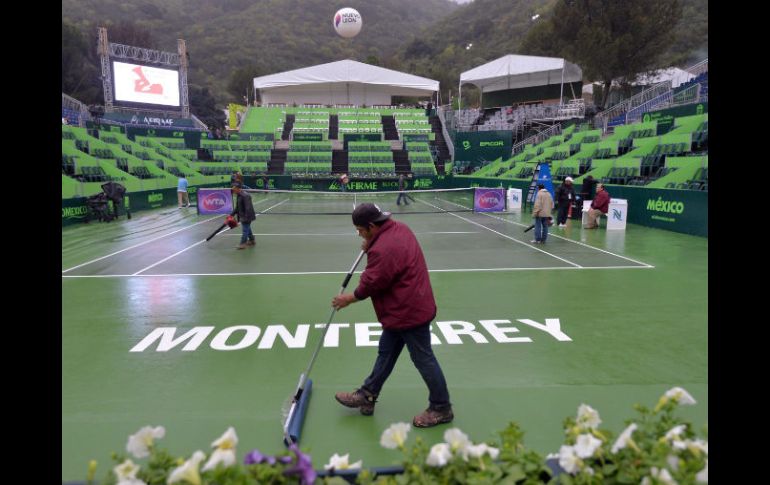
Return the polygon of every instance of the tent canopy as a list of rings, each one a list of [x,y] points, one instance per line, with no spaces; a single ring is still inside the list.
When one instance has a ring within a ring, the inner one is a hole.
[[[472,84],[480,88],[482,92],[490,92],[511,89],[576,82],[582,80],[582,70],[577,65],[567,62],[561,58],[513,55],[507,55],[462,73],[460,77],[460,84]]]
[[[424,78],[347,59],[339,61],[254,78],[254,88],[260,90],[264,103],[309,103],[332,104],[342,103],[357,104],[390,104],[392,96],[430,96],[439,89],[439,81]]]

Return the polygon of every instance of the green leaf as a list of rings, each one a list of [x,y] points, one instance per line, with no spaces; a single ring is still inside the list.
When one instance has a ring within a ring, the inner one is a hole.
[[[527,476],[520,465],[516,464],[506,469],[506,473],[515,481],[522,480]]]

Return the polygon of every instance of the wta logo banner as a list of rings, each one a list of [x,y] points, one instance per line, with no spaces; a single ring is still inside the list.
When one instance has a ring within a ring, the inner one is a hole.
[[[199,188],[197,198],[199,214],[230,214],[233,210],[232,195],[230,189],[215,189]]]
[[[505,210],[505,193],[503,188],[492,189],[488,188],[476,188],[474,196],[474,210],[477,212],[501,212]]]

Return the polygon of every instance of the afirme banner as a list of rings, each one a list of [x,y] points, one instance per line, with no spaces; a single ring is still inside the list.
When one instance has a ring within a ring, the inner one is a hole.
[[[471,167],[480,166],[482,162],[495,160],[501,157],[505,157],[510,156],[512,147],[511,148],[512,136],[510,131],[485,131],[481,132],[457,132],[455,138],[455,161],[470,162]]]
[[[708,102],[704,102],[673,107],[657,111],[643,113],[642,122],[657,121],[657,128],[656,135],[662,135],[667,133],[672,129],[675,118],[679,117],[703,114],[708,112]]]
[[[230,188],[218,189],[201,188],[198,192],[197,205],[199,214],[209,215],[210,214],[230,214],[233,210],[233,202]]]
[[[106,113],[101,117],[104,119],[125,123],[151,125],[155,125],[163,127],[185,127],[192,128],[196,126],[191,119],[183,118],[148,116],[140,114]]]
[[[474,212],[501,212],[505,210],[505,189],[499,188],[476,188],[474,192]]]

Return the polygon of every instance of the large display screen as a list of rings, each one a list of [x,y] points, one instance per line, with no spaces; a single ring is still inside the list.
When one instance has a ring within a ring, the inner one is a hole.
[[[114,98],[115,102],[123,102],[180,107],[179,74],[176,70],[113,61],[113,76],[115,89]]]

